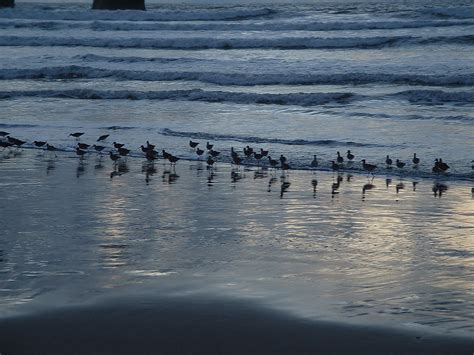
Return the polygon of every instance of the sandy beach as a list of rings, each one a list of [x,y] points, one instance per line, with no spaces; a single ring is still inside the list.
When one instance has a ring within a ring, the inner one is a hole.
[[[399,177],[377,176],[372,180],[363,175],[317,171],[291,171],[285,178],[278,172],[254,168],[235,170],[228,164],[218,163],[215,170],[208,170],[202,162],[180,161],[174,170],[160,160],[151,166],[141,158],[130,158],[115,167],[108,157],[100,158],[93,153],[82,160],[70,153],[59,152],[57,159],[37,150],[24,150],[15,154],[4,154],[0,160],[1,212],[1,285],[0,352],[5,354],[56,353],[329,353],[381,353],[470,354],[474,348],[473,332],[472,259],[473,204],[469,183],[426,180],[402,181]]]

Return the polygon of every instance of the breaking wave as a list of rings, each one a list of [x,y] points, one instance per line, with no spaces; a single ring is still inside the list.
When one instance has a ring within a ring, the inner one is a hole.
[[[306,73],[302,74],[294,73],[270,73],[266,74],[246,73],[199,72],[193,71],[147,71],[112,69],[103,69],[86,66],[69,65],[56,67],[47,67],[31,69],[0,69],[0,80],[27,79],[73,79],[82,78],[86,79],[109,78],[119,80],[157,81],[196,81],[225,86],[288,85],[322,85],[326,84],[337,85],[388,84],[422,85],[433,86],[469,86],[474,85],[474,73],[464,74],[427,75],[411,74],[369,73],[358,72],[348,73]],[[100,57],[105,60],[116,61],[128,61],[132,62],[141,60],[163,62],[170,61],[175,59],[161,58],[143,59],[131,57],[121,58]],[[97,57],[93,55],[92,60]],[[189,58],[190,61],[195,59]]]

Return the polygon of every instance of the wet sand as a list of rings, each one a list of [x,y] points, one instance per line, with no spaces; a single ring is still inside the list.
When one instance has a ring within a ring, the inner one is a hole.
[[[98,159],[93,154],[82,160],[69,153],[58,153],[58,158],[27,149],[17,155],[0,158],[0,185],[2,192],[0,250],[0,354],[63,353],[259,353],[379,353],[471,354],[474,349],[472,278],[474,247],[472,237],[474,208],[469,184],[461,181],[409,180],[386,176],[374,177],[326,172],[291,171],[287,176],[257,168],[236,170],[220,162],[214,171],[197,162],[180,161],[174,171],[160,161],[151,165],[136,157],[115,166],[108,158]]]
[[[248,302],[219,299],[193,297],[162,299],[158,296],[151,299],[135,298],[108,300],[102,303],[87,307],[64,308],[32,315],[0,320],[0,346],[2,354],[189,354],[335,354],[355,353],[360,354],[472,354],[474,347],[474,339],[431,335],[417,331],[405,332],[367,326],[351,326],[342,324],[304,320]]]

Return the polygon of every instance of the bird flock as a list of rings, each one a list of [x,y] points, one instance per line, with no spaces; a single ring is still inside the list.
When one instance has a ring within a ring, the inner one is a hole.
[[[273,169],[280,169],[284,172],[292,168],[287,159],[282,153],[277,160],[269,156],[269,151],[262,148],[256,149],[247,145],[241,154],[231,147],[230,154],[231,162],[238,167],[243,164],[269,167]],[[99,136],[94,144],[89,144],[79,141],[85,132],[75,132],[68,135],[76,140],[75,152],[81,159],[91,152],[101,155],[108,150],[108,154],[114,164],[122,159],[126,159],[132,150],[125,147],[125,145],[114,141],[110,147],[103,145],[111,135],[107,134]],[[212,168],[221,154],[221,152],[214,149],[214,145],[207,141],[204,147],[200,142],[189,140],[189,146],[195,153],[198,160],[204,159],[208,167]],[[154,144],[147,141],[145,145],[140,146],[141,151],[149,162],[162,158],[173,166],[181,159],[163,149],[159,152]],[[356,157],[349,149],[344,156],[338,151],[334,160],[330,161],[332,170],[337,171],[354,164]],[[8,132],[0,131],[0,148],[7,149],[19,149],[27,142],[11,136]],[[447,172],[451,167],[440,158],[435,158],[432,172],[437,174]],[[45,141],[33,140],[32,146],[48,151],[52,155],[56,156],[57,148]],[[360,159],[362,170],[374,175],[379,166],[367,162],[366,159]],[[386,169],[392,169],[394,161],[388,154],[385,160]],[[397,169],[404,169],[407,163],[397,158],[394,163]],[[321,164],[315,154],[309,166],[315,169]],[[417,168],[420,163],[420,159],[415,152],[412,159],[413,168]]]

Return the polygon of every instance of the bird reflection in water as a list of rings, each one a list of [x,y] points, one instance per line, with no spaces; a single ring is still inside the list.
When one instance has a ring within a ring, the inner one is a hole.
[[[351,181],[353,177],[353,175],[351,174],[347,174],[346,179],[347,182],[351,182]],[[350,163],[352,163],[351,161]]]
[[[399,182],[396,186],[396,193],[399,194],[399,192],[405,188],[405,186],[403,182]]]
[[[311,184],[313,188],[313,198],[316,198],[316,189],[317,191],[318,180],[316,179],[312,179],[311,182]]]
[[[121,175],[126,173],[129,172],[129,169],[126,161],[119,161],[114,164],[114,169],[110,174],[110,178],[112,179],[117,176],[121,176]]]
[[[340,174],[338,174],[335,182],[334,180],[331,186],[331,197],[333,198],[340,193],[339,192],[340,185],[343,180],[343,176]]]
[[[49,175],[51,171],[52,171],[56,168],[55,161],[56,160],[50,159],[48,160],[47,161],[46,174]]]
[[[244,178],[244,176],[240,171],[236,169],[232,169],[231,174],[231,181],[233,184],[232,186],[235,188],[236,185],[234,184],[237,182],[243,178]]]
[[[289,179],[283,179],[281,184],[280,193],[280,198],[283,198],[285,192],[286,193],[291,184],[288,180]]]
[[[413,181],[412,184],[412,188],[413,192],[416,192],[416,188],[418,183],[417,181]]]
[[[436,182],[435,182],[432,189],[434,196],[434,197],[438,197],[441,198],[443,193],[444,193],[448,190],[448,186],[444,184]]]
[[[376,187],[375,186],[372,182],[374,180],[372,179],[365,184],[362,189],[362,201],[365,201],[366,193],[366,191],[368,191]]]
[[[386,189],[388,190],[392,182],[392,179],[390,178],[386,178],[385,181]]]
[[[84,174],[85,172],[85,170],[86,164],[85,164],[83,159],[80,159],[78,163],[78,165],[76,171],[76,177],[78,178]]]
[[[142,165],[142,173],[145,173],[145,180],[146,184],[149,184],[150,180],[150,177],[154,175],[157,171],[153,160],[146,160]]]
[[[254,174],[254,180],[258,179],[262,179],[267,177],[268,175],[267,171],[262,169],[255,171]]]
[[[268,188],[267,191],[270,192],[271,192],[271,188],[274,183],[277,182],[277,178],[274,176],[272,176],[269,180],[268,184]]]
[[[170,170],[166,170],[166,168],[163,172],[162,179],[163,183],[172,184],[176,183],[179,177],[175,170],[175,166],[173,165]]]
[[[207,181],[207,185],[210,187],[214,185],[214,180],[216,176],[215,171],[215,169],[211,168],[209,168],[208,171]]]

